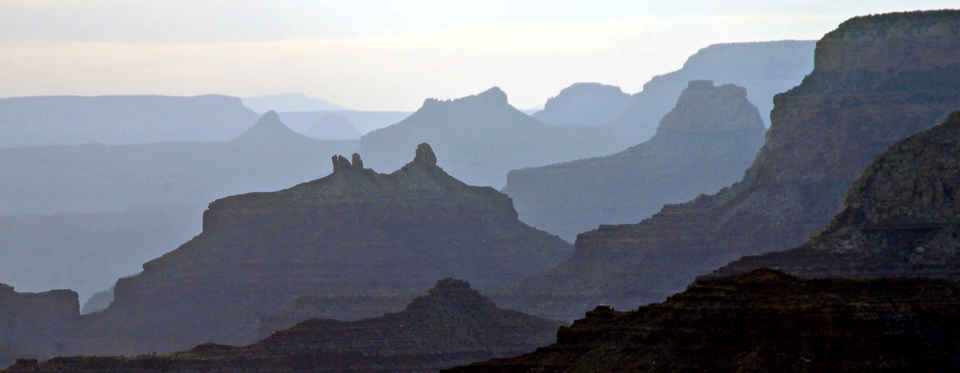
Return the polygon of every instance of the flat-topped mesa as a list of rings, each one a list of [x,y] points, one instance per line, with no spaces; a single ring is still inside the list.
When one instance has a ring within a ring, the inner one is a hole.
[[[578,233],[595,228],[599,225],[633,223],[649,217],[666,204],[686,201],[704,193],[712,193],[739,180],[762,145],[765,128],[756,107],[749,102],[745,88],[730,84],[717,87],[710,80],[694,80],[680,94],[672,110],[662,118],[658,131],[652,139],[612,155],[544,166],[509,171],[505,191],[512,197],[524,221],[573,241]]]
[[[658,133],[680,132],[685,133],[705,133],[750,130],[764,132],[764,126],[757,110],[747,99],[747,92],[745,88],[731,84],[715,87],[712,81],[706,80],[696,80],[688,82],[688,87],[681,94],[675,107],[663,117],[658,128]]]
[[[960,112],[953,112],[943,124],[913,136],[892,146],[872,162],[850,188],[844,208],[827,228],[797,248],[780,252],[745,257],[715,271],[711,276],[722,276],[746,272],[761,267],[777,268],[795,275],[810,277],[838,276],[864,278],[891,277],[935,277],[960,280],[960,187],[960,117]]]
[[[845,194],[854,180],[873,159],[892,144],[931,127],[960,105],[960,36],[960,11],[897,13],[858,18],[844,23],[817,43],[817,67],[799,86],[776,96],[766,141],[741,181],[715,194],[665,208],[648,220],[581,233],[576,242],[577,253],[571,261],[528,282],[525,292],[566,299],[569,304],[544,307],[550,309],[579,308],[602,301],[624,308],[655,301],[686,286],[696,278],[741,257],[797,247],[828,224],[843,207]],[[572,299],[581,299],[579,305],[571,307]],[[535,314],[534,308],[519,308]]]
[[[452,177],[436,164],[436,155],[428,144],[420,144],[411,163],[387,175],[364,167],[359,155],[333,157],[334,173],[281,191],[250,193],[222,198],[211,203],[203,216],[203,232],[177,249],[144,264],[142,273],[117,281],[114,301],[109,308],[98,314],[89,330],[98,334],[73,346],[82,354],[130,354],[179,350],[204,342],[243,344],[311,317],[353,320],[396,311],[439,278],[455,276],[469,281],[480,289],[497,289],[561,262],[573,249],[560,239],[519,222],[510,198],[490,187],[470,186]],[[278,323],[262,325],[267,316]]]

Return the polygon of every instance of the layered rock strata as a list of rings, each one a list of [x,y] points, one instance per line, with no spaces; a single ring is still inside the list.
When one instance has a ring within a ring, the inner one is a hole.
[[[559,323],[499,308],[464,281],[449,278],[437,282],[427,295],[417,297],[402,311],[360,321],[346,322],[327,319],[314,319],[303,322],[287,330],[280,331],[257,343],[243,347],[204,344],[188,351],[164,355],[148,355],[135,358],[105,357],[61,357],[42,362],[23,360],[5,372],[53,372],[68,373],[113,371],[138,372],[193,372],[206,371],[256,372],[429,372],[460,364],[529,352],[552,341],[555,337]]]
[[[885,279],[865,281],[844,279],[800,279],[776,271],[761,269],[743,275],[699,281],[662,303],[645,306],[631,312],[620,312],[607,307],[598,307],[571,326],[559,329],[556,343],[519,357],[484,362],[444,371],[454,373],[499,372],[863,372],[943,371],[960,364],[960,291],[958,283],[928,279]]]
[[[143,265],[143,273],[117,281],[114,301],[105,311],[91,315],[70,346],[78,354],[129,354],[180,350],[201,343],[244,344],[256,341],[262,319],[307,295],[332,306],[307,316],[354,320],[398,310],[417,294],[439,278],[452,275],[467,279],[482,289],[497,288],[553,266],[571,254],[570,246],[558,238],[520,223],[508,197],[488,187],[470,187],[442,171],[429,144],[420,144],[414,160],[392,174],[380,174],[364,167],[356,154],[352,160],[334,155],[332,175],[276,192],[243,194],[214,201],[204,213],[202,233],[180,247]]]
[[[539,228],[555,233],[572,242],[578,233],[594,228],[601,224],[620,224],[636,222],[652,215],[666,203],[680,203],[704,193],[714,192],[739,180],[761,146],[765,129],[756,108],[748,101],[746,89],[733,85],[714,86],[711,81],[691,81],[679,98],[674,109],[662,119],[657,134],[650,140],[613,155],[546,166],[510,171],[504,192],[512,197],[522,220]]]
[[[960,112],[953,112],[945,123],[895,144],[870,164],[852,186],[845,202],[845,207],[827,228],[799,247],[785,251],[742,258],[716,271],[714,275],[720,276],[749,271],[756,268],[767,267],[806,277],[827,277],[836,276],[866,278],[889,277],[934,277],[960,280]]]
[[[696,277],[740,257],[790,248],[799,245],[827,224],[842,207],[845,192],[865,166],[890,145],[938,123],[960,104],[960,11],[933,11],[889,14],[853,18],[826,35],[817,44],[815,70],[797,87],[777,96],[766,141],[743,180],[710,196],[703,196],[681,205],[668,205],[651,218],[637,224],[606,226],[578,235],[574,258],[545,274],[523,282],[517,307],[535,314],[569,318],[573,313],[555,314],[560,310],[588,309],[598,303],[609,303],[626,308],[661,299],[687,285]]]

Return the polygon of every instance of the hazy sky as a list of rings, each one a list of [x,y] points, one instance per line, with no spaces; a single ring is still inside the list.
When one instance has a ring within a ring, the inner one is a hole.
[[[251,1],[228,0],[0,0],[0,96],[149,93],[180,95],[215,93],[245,96],[299,91],[357,109],[416,109],[425,97],[450,98],[475,93],[495,85],[506,90],[513,105],[523,108],[537,106],[569,84],[580,81],[595,81],[619,85],[632,94],[651,76],[678,69],[686,57],[708,44],[722,42],[818,38],[851,16],[891,11],[957,7],[957,0],[701,1],[663,1],[466,0],[342,1],[294,0]]]

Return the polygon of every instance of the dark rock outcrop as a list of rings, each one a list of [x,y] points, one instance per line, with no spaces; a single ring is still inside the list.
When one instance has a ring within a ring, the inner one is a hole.
[[[888,279],[865,281],[842,279],[802,279],[764,269],[738,276],[699,281],[662,303],[645,306],[631,312],[618,312],[606,307],[598,307],[568,328],[560,328],[555,344],[519,357],[492,361],[451,369],[445,372],[826,372],[863,372],[944,371],[960,365],[960,288],[957,283],[926,279]]]
[[[303,322],[289,329],[277,332],[260,342],[244,347],[205,344],[188,351],[164,355],[148,355],[132,358],[88,357],[58,357],[39,364],[35,361],[22,361],[4,372],[48,372],[71,373],[112,371],[137,372],[188,372],[211,371],[252,372],[425,372],[495,357],[505,357],[532,351],[537,347],[549,344],[555,337],[559,323],[499,308],[464,281],[449,278],[440,281],[424,296],[417,297],[402,311],[364,320],[345,322],[327,319],[314,319]]]
[[[143,265],[143,273],[117,281],[114,302],[107,310],[90,316],[90,320],[78,329],[73,354],[125,354],[172,351],[204,342],[243,344],[257,340],[260,320],[302,297],[311,296],[322,300],[329,308],[310,316],[354,320],[396,310],[437,279],[452,275],[469,280],[481,289],[495,289],[546,269],[567,257],[572,250],[563,240],[520,223],[508,197],[491,188],[469,186],[448,175],[436,165],[437,158],[428,144],[418,146],[415,160],[390,175],[364,168],[358,156],[352,163],[342,156],[334,157],[335,171],[329,176],[276,192],[238,195],[214,201],[204,213],[202,233],[179,248]]]
[[[45,358],[65,351],[64,340],[61,336],[65,335],[68,329],[79,317],[79,305],[77,293],[69,290],[57,290],[40,293],[18,293],[14,288],[0,283],[0,365],[6,366],[12,363],[14,358],[23,357],[34,357]]]
[[[257,117],[256,113],[243,106],[239,98],[214,95],[182,97],[128,95],[84,97],[78,96],[51,96],[0,98],[0,148],[12,147],[65,145],[94,143],[117,144],[135,144],[176,141],[223,141],[238,135]]]
[[[544,109],[533,114],[534,117],[547,124],[563,125],[598,126],[607,124],[620,116],[631,102],[631,96],[623,92],[619,87],[597,83],[576,83],[560,91],[558,95],[547,100]]]
[[[421,108],[399,123],[365,134],[361,140],[361,151],[368,166],[378,170],[391,170],[401,166],[404,154],[417,144],[427,142],[444,155],[439,164],[452,175],[470,184],[503,187],[509,169],[537,166],[612,153],[634,144],[625,139],[620,139],[608,130],[599,130],[593,127],[547,125],[514,108],[508,103],[506,93],[495,87],[479,94],[453,100],[426,99]]]
[[[651,218],[634,225],[605,226],[578,235],[574,257],[557,268],[523,282],[519,293],[524,295],[517,305],[498,299],[499,304],[558,319],[570,317],[550,312],[581,309],[597,303],[610,303],[624,308],[662,299],[696,278],[740,257],[796,247],[827,224],[843,206],[843,197],[855,178],[872,159],[894,143],[936,124],[960,105],[960,17],[960,11],[931,11],[858,17],[845,22],[817,43],[816,68],[798,87],[777,96],[765,144],[742,180],[712,196],[704,196],[684,204],[667,206]]]
[[[659,120],[670,111],[678,97],[690,80],[711,80],[719,84],[734,84],[747,88],[749,101],[758,108],[763,121],[769,125],[774,95],[785,91],[799,83],[804,76],[813,70],[814,41],[772,41],[761,42],[715,44],[705,47],[689,58],[680,70],[657,76],[644,84],[643,90],[633,95],[630,105],[612,124],[622,130],[622,136],[630,136],[637,143],[647,140],[655,134]]]
[[[746,89],[733,85],[714,87],[711,81],[692,81],[680,96],[674,109],[662,119],[656,136],[650,140],[613,155],[533,168],[510,171],[504,192],[511,196],[523,221],[572,241],[578,233],[605,224],[622,224],[640,221],[656,212],[666,203],[684,202],[704,193],[714,192],[739,180],[763,143],[764,127],[756,108],[747,99]]]
[[[867,278],[890,277],[932,277],[960,280],[960,112],[953,112],[945,123],[911,137],[891,147],[871,163],[852,186],[847,196],[844,210],[839,213],[829,227],[799,247],[786,251],[742,258],[716,271],[714,275],[721,276],[749,271],[756,268],[767,267],[806,277],[829,277],[833,276]]]

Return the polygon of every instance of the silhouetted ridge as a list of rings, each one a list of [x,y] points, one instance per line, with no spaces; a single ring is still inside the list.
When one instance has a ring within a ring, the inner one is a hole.
[[[960,364],[960,344],[955,342],[960,335],[960,289],[955,282],[926,279],[883,279],[867,281],[843,279],[803,279],[767,269],[759,269],[742,275],[697,281],[682,292],[671,296],[664,302],[640,307],[634,311],[620,312],[608,306],[596,307],[570,326],[559,328],[556,343],[522,356],[479,363],[444,371],[449,373],[598,372],[716,372],[720,373],[771,372],[871,372],[938,371]]]
[[[317,141],[293,131],[282,122],[277,112],[271,110],[260,116],[256,123],[241,135],[231,141],[236,144],[259,145],[266,144],[275,144],[304,145],[317,144]]]
[[[559,323],[499,308],[491,301],[472,288],[468,282],[452,278],[438,280],[428,293],[412,300],[404,310],[358,321],[346,322],[328,319],[309,319],[287,329],[281,330],[254,344],[242,347],[205,343],[183,352],[161,355],[144,355],[134,358],[102,357],[60,357],[41,363],[25,360],[2,372],[10,373],[39,370],[45,372],[69,373],[104,372],[177,373],[223,371],[239,373],[320,372],[429,372],[460,364],[529,352],[554,340]]]
[[[359,319],[398,310],[439,278],[451,276],[466,279],[480,289],[497,289],[546,269],[568,257],[572,248],[560,239],[519,222],[510,198],[492,188],[466,185],[437,166],[437,156],[425,142],[407,152],[410,163],[386,175],[365,167],[360,155],[332,157],[333,174],[274,192],[254,192],[222,198],[211,202],[203,215],[203,231],[180,247],[144,264],[142,273],[116,281],[114,303],[77,327],[65,349],[74,354],[131,354],[173,351],[205,342],[224,344],[244,344],[309,318]],[[261,125],[270,126],[274,116],[268,114]]]
[[[756,107],[747,100],[745,88],[729,84],[717,87],[710,81],[691,81],[678,98],[673,109],[662,118],[656,135],[649,140],[612,155],[544,166],[510,171],[504,192],[512,196],[522,220],[573,242],[578,233],[603,225],[631,223],[650,217],[665,204],[683,202],[704,193],[714,192],[739,180],[763,143],[764,126]]]
[[[601,302],[623,307],[632,307],[661,299],[689,284],[692,280],[740,257],[796,247],[830,223],[833,216],[842,209],[844,196],[853,181],[874,158],[892,144],[929,128],[960,105],[960,40],[960,11],[900,13],[869,17],[842,25],[817,42],[814,71],[797,87],[776,96],[765,143],[741,181],[713,195],[702,196],[683,204],[667,205],[651,218],[635,224],[605,226],[578,235],[574,257],[559,267],[525,281],[521,293],[538,294],[537,299],[552,299],[556,304],[534,306],[542,312],[583,308]],[[499,302],[538,315],[535,309]],[[874,24],[877,33],[861,32]],[[855,25],[857,32],[845,30]]]

